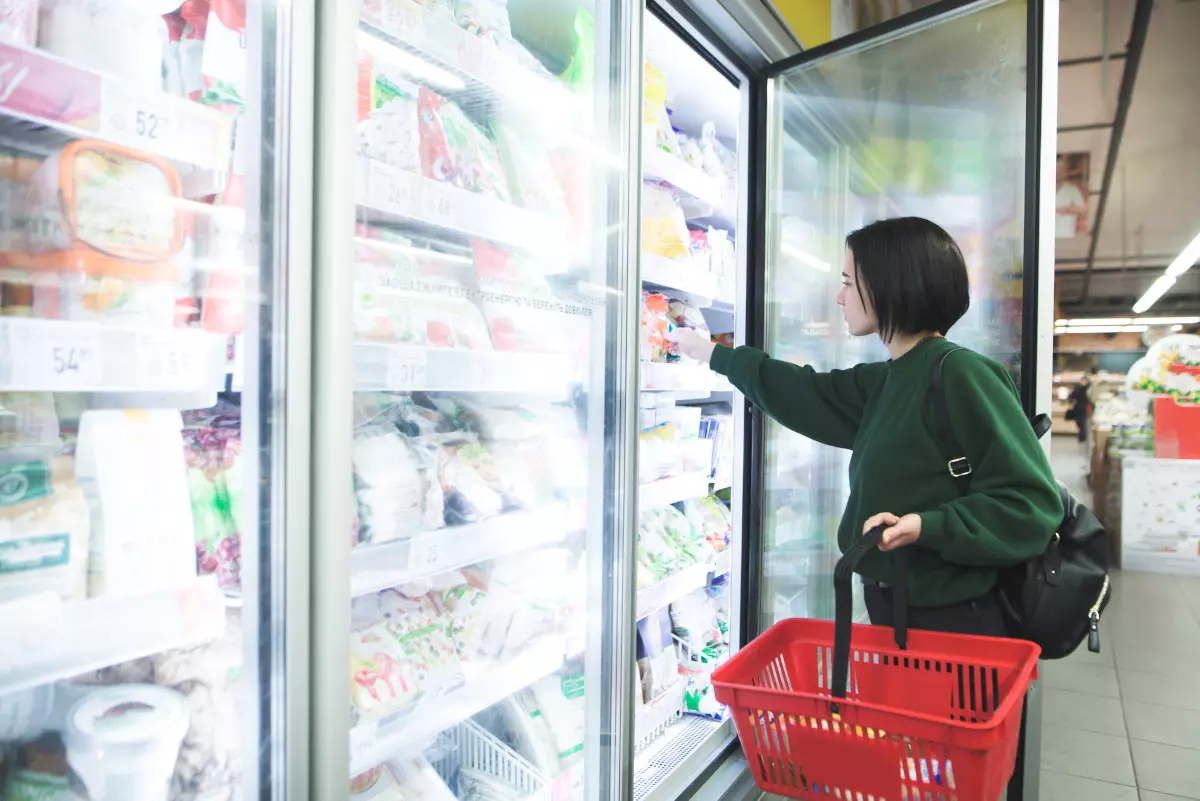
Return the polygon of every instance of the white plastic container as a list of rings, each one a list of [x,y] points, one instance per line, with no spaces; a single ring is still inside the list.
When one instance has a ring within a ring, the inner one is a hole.
[[[91,801],[166,801],[180,748],[189,723],[185,697],[176,691],[153,685],[132,684],[102,687],[79,701],[68,714],[63,738],[70,767],[82,782]]]

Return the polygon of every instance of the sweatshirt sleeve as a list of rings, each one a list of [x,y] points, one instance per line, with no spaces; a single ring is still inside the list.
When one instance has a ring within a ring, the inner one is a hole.
[[[847,449],[852,448],[868,399],[886,373],[886,363],[862,364],[850,369],[820,373],[809,367],[771,358],[763,351],[745,346],[734,349],[717,345],[709,362],[711,369],[724,376],[754,404],[785,427],[824,444]]]
[[[1017,564],[1043,552],[1062,520],[1064,512],[1058,486],[1047,459],[1019,403],[1012,381],[1000,365],[968,352],[947,360],[944,377],[952,428],[972,468],[969,493],[930,511],[919,513],[922,520],[920,542],[953,563],[983,567],[1003,567]],[[937,434],[936,419],[931,429]]]

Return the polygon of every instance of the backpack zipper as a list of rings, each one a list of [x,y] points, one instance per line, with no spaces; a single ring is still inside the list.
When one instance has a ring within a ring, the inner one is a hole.
[[[1106,574],[1101,591],[1096,601],[1089,611],[1088,618],[1098,621],[1100,613],[1100,608],[1103,601],[1109,592],[1110,586],[1110,577]]]

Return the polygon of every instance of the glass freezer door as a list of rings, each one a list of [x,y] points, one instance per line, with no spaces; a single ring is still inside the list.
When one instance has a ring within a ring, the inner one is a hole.
[[[765,340],[771,355],[827,370],[888,357],[877,339],[852,340],[834,298],[839,289],[847,233],[876,220],[907,215],[927,217],[948,229],[963,249],[971,280],[971,310],[949,334],[951,339],[1005,363],[1018,383],[1032,380],[1033,365],[1023,361],[1023,271],[1027,250],[1026,188],[1027,147],[1026,130],[1027,4],[1022,0],[970,4],[847,47],[823,46],[769,82]],[[833,618],[832,572],[838,558],[837,531],[848,492],[848,452],[824,447],[767,421],[765,439],[761,620],[764,627],[785,617]],[[860,586],[856,586],[856,618],[865,623]]]
[[[636,374],[627,227],[637,179],[629,171],[637,105],[631,99],[641,21],[617,3],[452,3],[441,0],[363,0],[330,8],[322,116],[331,133],[318,152],[319,235],[317,336],[329,359],[318,353],[318,447],[330,447],[323,504],[347,497],[321,527],[323,557],[314,565],[319,629],[318,706],[336,725],[314,724],[320,754],[342,773],[318,778],[320,798],[495,798],[560,800],[617,797],[608,784],[623,742],[619,716],[633,680],[610,666],[632,628],[632,536],[634,475],[621,467],[636,446],[630,381]]]
[[[44,0],[6,4],[0,12],[0,798],[114,799],[281,798],[304,793],[284,776],[282,555],[283,518],[272,513],[283,498],[277,443],[286,415],[282,332],[290,312],[277,289],[275,207],[257,190],[264,185],[287,189],[285,165],[268,158],[286,118],[262,77],[287,70],[275,61],[276,4],[241,0],[166,2]]]

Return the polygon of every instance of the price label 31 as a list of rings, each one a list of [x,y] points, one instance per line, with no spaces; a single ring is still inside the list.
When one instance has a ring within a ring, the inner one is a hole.
[[[393,348],[388,352],[387,373],[387,389],[395,391],[408,391],[424,389],[428,389],[427,372],[427,360],[426,355],[423,351],[400,348]]]

